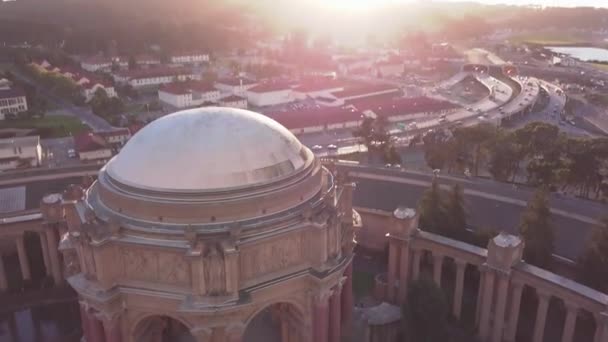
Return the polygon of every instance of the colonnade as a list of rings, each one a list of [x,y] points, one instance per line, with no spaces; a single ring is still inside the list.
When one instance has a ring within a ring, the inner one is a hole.
[[[34,230],[33,232],[38,234],[45,268],[45,275],[52,275],[55,285],[63,284],[64,280],[63,278],[61,262],[58,249],[59,233],[54,225],[49,225],[42,223],[42,230]],[[24,282],[31,281],[32,277],[30,266],[30,260],[28,256],[28,251],[24,239],[24,232],[22,231],[13,236],[9,230],[9,235],[0,238],[4,240],[12,239],[15,244],[17,252],[21,274]],[[0,292],[8,291],[8,280],[5,266],[0,250]]]
[[[467,265],[472,265],[479,270],[480,278],[475,317],[475,322],[480,340],[484,342],[514,342],[516,338],[524,285],[533,288],[536,292],[538,298],[532,342],[543,342],[550,299],[556,296],[564,301],[566,313],[561,342],[574,342],[574,334],[577,318],[582,308],[594,314],[596,326],[593,342],[608,342],[608,301],[605,295],[560,276],[527,264],[521,258],[523,251],[523,242],[517,237],[502,233],[490,241],[487,250],[426,232],[417,229],[417,218],[405,223],[393,217],[394,228],[389,235],[389,257],[385,299],[390,302],[398,304],[406,302],[407,285],[420,277],[421,262],[426,254],[432,256],[426,260],[432,260],[432,280],[441,287],[444,260],[448,258],[454,260],[455,276],[454,293],[451,312],[455,318],[461,318],[465,276]]]

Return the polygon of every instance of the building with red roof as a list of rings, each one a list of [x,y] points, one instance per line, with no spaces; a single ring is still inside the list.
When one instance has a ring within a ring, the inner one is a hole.
[[[159,100],[166,104],[176,108],[186,108],[200,106],[206,103],[217,103],[220,99],[220,91],[209,83],[200,81],[189,81],[185,82],[179,82],[162,85],[158,91]]]
[[[112,149],[110,145],[103,137],[96,133],[92,132],[84,132],[74,136],[74,141],[75,149],[79,156],[80,160],[85,161],[107,160],[112,157]]]
[[[129,84],[134,88],[152,87],[177,81],[200,80],[201,76],[190,68],[180,68],[158,67],[156,68],[152,68],[140,70],[130,70],[120,71],[114,74],[114,80],[119,83],[124,84]]]
[[[97,56],[93,56],[85,58],[80,62],[81,68],[90,72],[103,71],[109,71],[111,68],[113,63],[113,59],[109,57]]]
[[[320,105],[330,107],[336,107],[343,106],[357,100],[376,97],[389,98],[396,97],[401,95],[401,90],[395,86],[383,84],[376,84],[359,83],[350,85],[341,90],[315,97],[316,102]]]
[[[273,82],[269,83],[262,83],[247,90],[246,94],[249,104],[258,107],[277,105],[292,102],[296,99],[292,96],[292,89],[288,84],[281,82]]]
[[[219,105],[224,107],[228,107],[246,109],[248,108],[248,103],[247,98],[235,95],[230,95],[225,97],[224,97],[219,100]]]
[[[14,116],[22,112],[26,112],[28,109],[27,101],[25,93],[22,89],[18,88],[3,87],[0,91],[0,120],[4,120],[8,116]]]
[[[254,81],[244,78],[225,78],[219,80],[215,82],[215,87],[223,93],[235,95],[240,96],[246,96],[246,91],[258,85],[258,82]]]
[[[275,120],[290,130],[293,134],[299,134],[316,132],[320,132],[326,130],[357,127],[362,119],[362,112],[354,108],[327,108],[323,107],[303,110],[272,113],[266,115]]]

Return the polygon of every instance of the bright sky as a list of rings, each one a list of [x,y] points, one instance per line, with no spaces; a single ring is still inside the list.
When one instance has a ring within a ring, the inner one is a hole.
[[[476,2],[492,4],[501,4],[524,5],[531,5],[529,4],[538,5],[560,7],[590,6],[595,7],[608,7],[608,0],[477,0]],[[446,1],[457,1],[455,0],[443,0]]]

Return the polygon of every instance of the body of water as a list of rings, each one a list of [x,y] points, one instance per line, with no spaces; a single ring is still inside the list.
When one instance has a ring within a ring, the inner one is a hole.
[[[4,314],[0,314],[0,342],[78,342],[82,334],[80,328],[80,315],[78,302],[74,302],[55,304],[20,310],[12,313]]]
[[[608,49],[599,48],[593,47],[554,47],[548,46],[544,48],[552,51],[556,53],[564,54],[583,61],[597,61],[608,62]]]

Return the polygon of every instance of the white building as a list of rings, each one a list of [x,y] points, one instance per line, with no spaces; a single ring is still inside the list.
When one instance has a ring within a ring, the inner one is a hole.
[[[307,84],[303,84],[293,89],[293,97],[299,100],[304,100],[308,98],[314,98],[319,97],[330,96],[332,92],[336,92],[344,90],[344,83],[328,80],[329,81],[318,82],[314,82]]]
[[[124,84],[129,83],[133,88],[151,87],[174,82],[179,81],[200,80],[201,78],[200,74],[196,73],[191,69],[187,68],[152,68],[152,69],[128,71],[121,71],[114,74],[114,80],[118,83]]]
[[[380,77],[395,76],[401,76],[404,71],[404,63],[395,61],[383,61],[377,63],[375,67],[375,74]]]
[[[95,161],[99,160],[103,161],[108,160],[112,157],[112,149],[110,144],[101,136],[92,132],[85,132],[74,137],[75,147],[77,153],[78,153],[80,160],[85,161]]]
[[[26,167],[36,167],[40,165],[42,152],[39,136],[27,136],[25,137],[19,137],[3,139],[0,139],[0,170],[5,170]]]
[[[85,101],[88,102],[93,98],[95,94],[98,89],[103,89],[108,97],[118,97],[114,87],[110,84],[103,82],[94,80],[89,82],[82,85],[81,94],[85,97]]]
[[[95,56],[89,58],[83,59],[80,64],[82,69],[92,72],[101,71],[107,71],[111,70],[112,64],[113,62],[111,58],[102,57],[100,56]]]
[[[4,120],[8,114],[15,115],[21,112],[24,112],[28,110],[27,102],[25,94],[22,90],[15,88],[4,88],[0,90],[0,120]]]
[[[160,58],[154,56],[148,55],[140,55],[134,58],[137,65],[145,67],[160,65],[161,63]],[[128,67],[128,63],[127,61],[127,65]]]
[[[241,96],[241,97],[246,96],[246,91],[258,85],[258,83],[247,79],[240,79],[234,78],[232,79],[222,79],[215,82],[215,87],[223,93]]]
[[[210,59],[208,54],[198,53],[179,53],[171,56],[170,59],[171,63],[178,64],[199,64],[205,62],[209,62]]]
[[[175,108],[185,108],[203,105],[206,103],[217,103],[220,99],[220,91],[216,89],[211,85],[200,82],[180,82],[178,83],[173,83],[162,86],[158,92],[159,100]]]
[[[121,128],[108,131],[102,131],[94,133],[99,136],[105,140],[107,144],[113,145],[122,146],[131,138],[131,133],[128,128]]]
[[[283,104],[291,102],[295,100],[292,94],[292,90],[288,85],[270,84],[261,84],[247,90],[246,94],[248,103],[254,106],[259,107],[269,106]]]
[[[362,70],[371,69],[374,65],[375,62],[374,59],[365,57],[354,57],[350,58],[343,58],[338,61],[338,69],[341,74],[348,74],[354,71],[358,71]]]
[[[400,89],[394,86],[382,84],[375,84],[371,85],[363,85],[348,87],[342,91],[333,92],[328,96],[324,96],[316,97],[315,100],[317,104],[328,107],[334,107],[343,106],[350,101],[356,100],[360,100],[382,96],[396,96],[400,95]]]
[[[248,108],[248,103],[246,98],[239,96],[235,95],[231,95],[220,99],[219,104],[220,106],[224,107],[228,107],[246,109]]]

